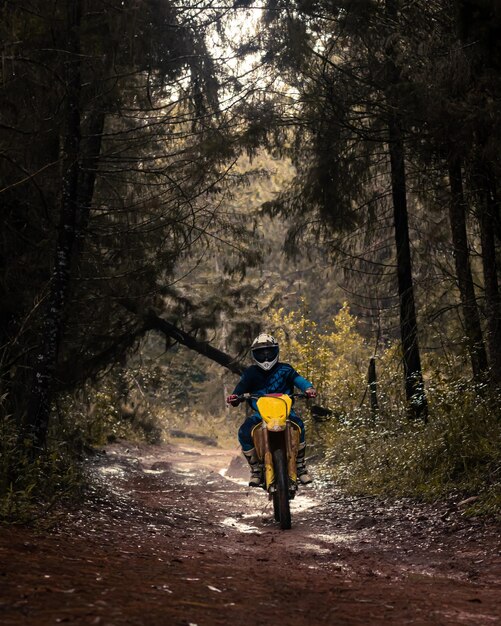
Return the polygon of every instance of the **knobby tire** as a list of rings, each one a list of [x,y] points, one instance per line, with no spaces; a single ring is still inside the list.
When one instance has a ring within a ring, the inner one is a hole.
[[[291,519],[289,495],[289,482],[287,465],[285,456],[283,450],[279,448],[273,451],[273,459],[275,474],[276,491],[273,498],[274,503],[275,519],[276,515],[275,500],[277,502],[280,527],[282,530],[291,529]]]
[[[274,518],[276,522],[280,522],[280,515],[279,500],[278,493],[276,490],[273,494],[273,502]]]

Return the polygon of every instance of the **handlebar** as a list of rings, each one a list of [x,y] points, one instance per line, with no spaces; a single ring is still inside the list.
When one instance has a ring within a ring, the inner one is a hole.
[[[237,399],[242,401],[254,399],[256,400],[262,397],[266,397],[268,395],[275,395],[273,394],[265,394],[259,395],[248,393],[237,395]],[[294,398],[306,399],[309,397],[303,392],[297,392],[299,393],[285,394],[282,395],[289,395],[289,397]]]

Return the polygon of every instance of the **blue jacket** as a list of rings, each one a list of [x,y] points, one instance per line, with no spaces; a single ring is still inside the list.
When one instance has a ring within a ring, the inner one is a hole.
[[[239,395],[245,393],[251,393],[255,395],[262,395],[272,393],[279,393],[292,394],[295,386],[303,391],[313,386],[308,380],[298,374],[297,372],[290,364],[277,362],[269,371],[265,371],[257,365],[253,365],[247,368],[243,373],[240,380],[232,393]],[[250,402],[251,406],[256,410],[255,400]]]

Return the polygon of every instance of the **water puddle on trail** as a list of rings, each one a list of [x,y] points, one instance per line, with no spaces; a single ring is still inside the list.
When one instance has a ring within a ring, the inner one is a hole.
[[[172,468],[177,476],[181,479],[183,485],[190,486],[199,486],[203,483],[207,483],[207,480],[201,478],[200,471],[197,467],[189,463],[182,463],[177,461],[172,461]]]
[[[452,623],[469,625],[470,624],[499,624],[499,615],[488,614],[484,613],[475,613],[462,610],[451,610],[444,609],[435,611],[435,613],[439,619],[443,617]]]
[[[108,465],[110,466],[99,467],[98,470],[100,473],[106,476],[110,476],[125,477],[125,470],[121,466],[115,465]]]
[[[342,544],[352,543],[354,541],[354,537],[350,535],[335,533],[329,534],[310,532],[305,532],[297,539],[296,546],[300,551],[304,551],[320,555],[328,555],[332,556],[336,552],[336,547]],[[330,565],[342,567],[344,570],[345,565],[331,561]]]
[[[312,495],[308,495],[300,493],[291,503],[291,510],[300,513],[320,506],[320,501]]]
[[[231,528],[240,532],[248,534],[250,533],[261,534],[262,531],[256,527],[248,524],[236,518],[232,517],[227,517],[222,520],[221,523],[224,526]]]
[[[238,485],[247,487],[248,485],[248,481],[243,479],[244,478],[238,478],[232,477],[227,475],[227,468],[223,468],[218,471],[218,474],[227,480],[233,483]]]
[[[220,470],[220,474],[233,484],[237,484],[243,489],[217,491],[213,493],[237,496],[239,495],[245,498],[241,513],[234,516],[225,517],[219,522],[221,525],[241,533],[248,534],[252,533],[261,534],[266,530],[262,527],[273,523],[273,508],[267,494],[263,490],[249,487],[246,481],[225,476],[224,470]],[[299,494],[291,503],[291,515],[296,522],[300,521],[304,513],[311,510],[320,505],[320,501],[312,495]]]
[[[301,549],[306,551],[315,553],[316,554],[324,554],[328,555],[331,554],[331,550],[332,549],[323,547],[317,544],[313,543],[302,542],[300,545]]]
[[[291,501],[291,510],[297,512],[302,512],[316,507],[320,505],[320,501],[312,495],[306,494],[303,490],[295,499]],[[266,499],[267,495],[260,489],[250,488],[248,484],[248,479],[238,478],[227,475],[227,468],[219,469],[219,474],[228,481],[246,488],[247,492],[259,495]]]
[[[399,575],[416,582],[433,579],[438,580],[450,580],[461,581],[468,580],[468,574],[461,571],[453,571],[444,572],[429,566],[426,567],[417,565],[401,564],[396,567]]]
[[[352,543],[356,538],[355,534],[349,533],[348,532],[338,533],[333,532],[330,534],[314,533],[309,535],[312,539],[316,539],[322,542],[327,543],[337,544],[342,543]]]

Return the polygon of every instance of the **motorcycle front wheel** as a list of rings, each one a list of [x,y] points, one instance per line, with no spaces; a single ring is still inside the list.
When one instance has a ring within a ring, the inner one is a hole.
[[[290,508],[287,464],[284,452],[280,447],[273,451],[273,459],[275,474],[275,482],[276,490],[273,495],[273,500],[275,520],[279,521],[281,530],[291,529],[291,517]]]
[[[273,499],[272,497],[273,502],[274,518],[276,522],[280,522],[280,511],[278,493],[276,490],[273,494]]]

